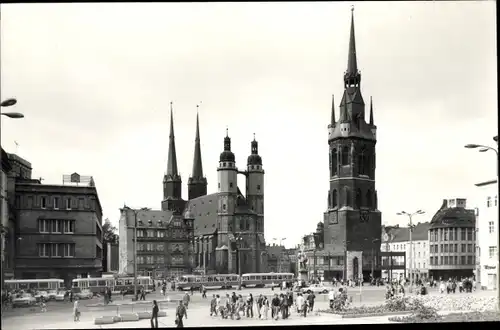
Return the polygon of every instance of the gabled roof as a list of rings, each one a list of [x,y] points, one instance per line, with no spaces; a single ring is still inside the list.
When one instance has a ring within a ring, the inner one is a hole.
[[[213,234],[216,230],[217,215],[217,193],[213,193],[213,194],[202,196],[191,200],[187,202],[184,213],[184,216],[188,208],[194,216],[194,235],[196,236]]]

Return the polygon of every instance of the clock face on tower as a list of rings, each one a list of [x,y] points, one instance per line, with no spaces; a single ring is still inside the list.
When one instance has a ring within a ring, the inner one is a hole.
[[[387,242],[389,239],[389,235],[385,232],[383,235],[383,241]]]

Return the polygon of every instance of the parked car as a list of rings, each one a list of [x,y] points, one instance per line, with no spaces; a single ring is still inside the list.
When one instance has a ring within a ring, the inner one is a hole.
[[[19,307],[32,306],[36,304],[36,298],[32,295],[28,293],[23,293],[18,296],[14,298],[13,299],[12,301],[13,307]]]
[[[42,297],[46,300],[50,299],[49,298],[49,295],[47,291],[37,291],[34,296],[34,299],[35,297],[36,301],[40,301]]]
[[[48,293],[48,299],[51,300],[55,300],[55,296],[57,295],[58,291],[56,290],[49,290]]]
[[[89,290],[81,290],[80,292],[76,293],[75,292],[75,297],[79,298],[80,299],[91,299],[93,297],[93,293]]]
[[[302,288],[302,292],[306,293],[310,293],[312,292],[316,294],[326,294],[328,293],[330,289],[322,284],[313,284],[313,285],[306,287]]]
[[[64,301],[65,299],[68,295],[66,291],[57,291],[57,293],[55,294],[53,299],[56,301]]]

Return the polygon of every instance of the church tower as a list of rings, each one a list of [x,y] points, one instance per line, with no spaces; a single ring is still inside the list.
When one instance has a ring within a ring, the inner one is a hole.
[[[188,199],[191,200],[198,197],[207,195],[207,179],[203,175],[202,161],[201,154],[200,136],[199,127],[199,115],[197,111],[196,124],[195,146],[194,153],[193,168],[191,176],[188,181]]]
[[[264,198],[264,171],[262,165],[262,159],[258,152],[258,143],[255,139],[255,134],[251,145],[251,155],[247,159],[247,175],[246,194],[247,200],[252,211],[256,212],[259,216],[259,222],[257,226],[258,232],[263,232]]]
[[[174,133],[173,112],[172,101],[170,104],[171,109],[170,114],[170,125],[169,144],[167,166],[167,170],[163,180],[163,193],[162,210],[176,211],[181,212],[185,203],[182,199],[182,181],[178,172]]]
[[[344,91],[340,104],[339,117],[336,121],[334,99],[332,103],[331,122],[328,126],[329,161],[329,174],[330,188],[328,192],[328,208],[324,215],[324,239],[325,247],[333,250],[341,255],[346,251],[347,259],[345,263],[347,278],[359,278],[363,273],[365,277],[370,275],[372,262],[376,260],[371,251],[380,251],[381,223],[381,214],[377,208],[377,193],[375,189],[375,163],[376,127],[373,120],[373,107],[371,102],[369,122],[366,121],[365,105],[361,92],[361,74],[358,70],[354,28],[354,18],[352,13],[350,32],[347,69],[344,75]],[[373,268],[377,275],[377,265]]]
[[[217,257],[220,260],[228,260],[227,267],[227,272],[231,273],[236,271],[236,251],[232,249],[231,238],[235,228],[235,213],[237,205],[238,190],[237,181],[238,170],[236,166],[234,153],[231,150],[231,141],[226,128],[226,136],[224,139],[224,151],[220,154],[219,165],[217,169],[218,175],[218,198],[217,213],[218,211],[217,223],[218,241],[220,246],[224,245],[230,249],[224,256]]]

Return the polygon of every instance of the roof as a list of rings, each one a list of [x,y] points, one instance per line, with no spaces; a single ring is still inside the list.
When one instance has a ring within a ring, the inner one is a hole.
[[[392,237],[391,242],[404,242],[409,241],[409,227],[401,227],[386,227],[388,234]],[[424,240],[428,240],[428,231],[430,227],[429,221],[424,223],[418,223],[413,229],[412,236],[412,240],[415,241]]]
[[[270,258],[279,258],[280,256],[280,255],[284,254],[285,250],[286,250],[284,246],[274,245],[268,245],[267,247],[266,245],[266,250]]]
[[[138,221],[137,226],[138,228],[145,227],[151,228],[158,227],[162,227],[171,220],[173,212],[172,211],[152,210],[142,210],[137,213],[137,217]],[[134,216],[131,210],[127,214],[128,217],[134,217]]]
[[[488,185],[494,184],[498,181],[496,180],[490,180],[488,181],[475,184],[478,187],[480,187]]]
[[[431,225],[430,229],[436,228],[451,227],[471,227],[475,228],[475,214],[474,210],[471,210],[460,207],[454,207],[450,208],[446,207],[446,200],[444,200],[443,204],[433,217],[431,221]]]
[[[11,164],[10,164],[8,155],[2,147],[1,149],[1,157],[2,167],[2,171],[6,172],[6,173],[10,171],[12,168]]]
[[[186,203],[184,215],[188,209],[193,213],[194,219],[194,235],[196,236],[213,234],[216,230],[217,214],[217,193],[211,194],[192,199]]]

